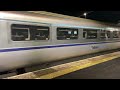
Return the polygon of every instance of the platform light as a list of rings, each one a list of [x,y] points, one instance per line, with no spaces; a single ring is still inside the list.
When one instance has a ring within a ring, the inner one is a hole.
[[[85,16],[88,14],[86,13],[82,14]]]
[[[85,16],[85,19],[87,15],[86,11],[83,15]]]
[[[86,19],[87,17],[87,15],[93,13],[95,11],[86,11],[88,12],[84,12],[83,15],[83,17],[84,15]]]

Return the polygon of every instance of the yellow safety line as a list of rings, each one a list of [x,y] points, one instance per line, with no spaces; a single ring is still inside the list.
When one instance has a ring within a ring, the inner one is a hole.
[[[108,61],[112,60],[116,58],[120,57],[120,55],[115,55],[117,56],[113,56],[106,58],[102,59],[93,61],[92,60],[89,62],[82,65],[78,65],[74,66],[76,65],[70,67],[70,68],[65,69],[52,73],[45,75],[41,76],[35,79],[51,79],[64,75],[75,71],[89,67],[95,65]]]
[[[72,72],[86,68],[92,66],[105,62],[115,59],[120,57],[120,52],[117,52],[113,53],[104,55],[98,56],[91,58],[81,60],[69,63],[56,66],[51,67],[49,68],[36,71],[28,73],[22,74],[24,75],[19,75],[11,77],[6,78],[9,79],[52,79],[63,75],[68,74]]]

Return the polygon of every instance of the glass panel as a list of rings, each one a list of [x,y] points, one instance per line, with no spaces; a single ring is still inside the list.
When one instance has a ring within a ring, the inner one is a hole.
[[[100,35],[101,40],[102,39],[105,39],[110,38],[111,34],[111,31],[105,30],[101,30]]]
[[[78,29],[66,28],[57,28],[57,39],[60,40],[71,40],[78,39]]]
[[[91,29],[84,29],[83,32],[83,38],[88,39],[97,39],[97,30]]]
[[[107,31],[107,38],[110,38],[111,36],[111,31]]]
[[[34,27],[30,30],[31,38],[30,40],[49,40],[49,28],[48,27],[44,27],[36,26]]]
[[[11,37],[13,41],[24,41],[29,40],[28,33],[29,28],[18,28],[12,27],[12,37]]]
[[[11,27],[12,40],[15,41],[21,41],[36,40],[49,40],[49,27],[39,26],[27,25],[13,24]]]
[[[120,32],[118,31],[113,31],[113,38],[119,38],[120,36]]]

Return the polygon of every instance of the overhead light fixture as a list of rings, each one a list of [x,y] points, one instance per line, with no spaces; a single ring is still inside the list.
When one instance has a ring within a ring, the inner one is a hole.
[[[87,18],[87,15],[95,11],[90,11],[89,12],[85,12],[82,14],[86,17],[84,18]]]
[[[82,15],[86,16],[88,14],[86,12]]]
[[[85,19],[87,15],[86,11],[83,15],[85,16]]]

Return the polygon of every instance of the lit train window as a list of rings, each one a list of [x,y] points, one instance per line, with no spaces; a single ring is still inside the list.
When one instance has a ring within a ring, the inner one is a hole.
[[[99,30],[87,29],[83,29],[83,38],[88,39],[97,39],[97,31]]]
[[[107,38],[110,38],[111,36],[111,31],[107,31]]]
[[[57,28],[57,39],[60,40],[71,40],[78,39],[78,29],[66,28]]]
[[[27,25],[13,24],[11,27],[11,31],[12,37],[10,38],[14,41],[23,41],[38,40],[49,40],[49,27],[39,26]]]
[[[49,27],[43,27],[39,26],[36,26],[32,27],[31,31],[30,29],[31,36],[30,40],[49,40]]]
[[[29,34],[28,36],[29,30],[29,28],[28,27],[24,27],[20,26],[22,27],[17,27],[16,25],[12,25],[11,29],[12,27],[11,34],[12,32],[12,37],[11,37],[13,41],[25,41],[29,39]]]
[[[118,31],[113,31],[113,38],[119,38],[120,36],[120,32]]]
[[[111,32],[110,31],[102,30],[101,30],[100,34],[100,38],[103,39],[105,39],[110,38]]]
[[[105,30],[101,30],[100,34],[100,38],[104,39],[105,37],[106,39],[106,31]]]

